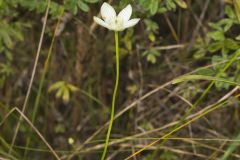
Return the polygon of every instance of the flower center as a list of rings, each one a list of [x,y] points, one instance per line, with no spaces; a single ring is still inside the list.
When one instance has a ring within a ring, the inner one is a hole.
[[[123,26],[123,20],[121,18],[117,17],[112,19],[111,18],[108,22],[109,26],[112,30],[120,31],[124,29]]]
[[[116,16],[115,22],[115,26],[117,30],[122,30],[123,28],[123,20],[121,18],[117,17]]]

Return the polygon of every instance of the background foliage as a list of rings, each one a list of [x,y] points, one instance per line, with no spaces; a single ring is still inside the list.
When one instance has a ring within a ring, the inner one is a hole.
[[[114,144],[108,153],[109,159],[124,159],[138,149],[151,142],[148,138],[160,137],[172,130],[169,125],[182,117],[190,104],[194,103],[205,90],[209,83],[209,79],[187,81],[179,84],[172,85],[171,83],[145,100],[135,101],[163,84],[192,71],[201,76],[221,77],[222,81],[214,81],[214,86],[201,102],[196,107],[191,114],[200,112],[208,106],[217,102],[226,95],[231,103],[225,107],[215,111],[176,133],[172,137],[191,137],[188,139],[170,140],[160,148],[154,147],[149,150],[137,155],[135,159],[151,160],[155,154],[160,159],[166,160],[189,159],[239,159],[240,154],[236,147],[238,144],[240,132],[239,127],[239,101],[231,93],[239,89],[230,82],[239,83],[240,79],[240,64],[238,58],[228,69],[224,70],[226,63],[236,56],[240,43],[239,25],[240,21],[240,2],[235,0],[123,0],[119,1],[108,1],[119,11],[129,3],[133,6],[133,17],[141,17],[141,22],[135,27],[120,33],[121,81],[117,101],[117,114],[122,111],[133,102],[137,102],[135,106],[114,121],[112,140],[121,140],[128,136],[142,134],[141,138],[134,138]],[[103,1],[99,0],[52,0],[50,6],[49,17],[32,90],[25,114],[30,120],[34,112],[34,106],[40,86],[46,60],[53,36],[55,38],[52,53],[44,79],[38,108],[34,125],[63,159],[98,159],[101,154],[103,141],[106,129],[100,132],[86,144],[88,138],[108,121],[112,94],[114,83],[114,44],[113,33],[95,24],[92,17],[97,15]],[[43,18],[48,4],[48,0],[0,0],[0,145],[0,157],[15,159],[55,159],[46,146],[25,121],[22,124],[14,147],[14,151],[10,156],[8,153],[16,124],[19,119],[19,114],[13,113],[5,120],[6,116],[13,107],[21,108],[27,91],[43,23]],[[60,17],[60,21],[56,36],[54,32]],[[206,139],[230,139],[234,141],[211,140]],[[203,139],[202,141],[193,138]]]

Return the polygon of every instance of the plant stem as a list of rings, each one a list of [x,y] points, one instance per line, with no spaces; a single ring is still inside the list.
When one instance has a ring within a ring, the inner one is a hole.
[[[118,33],[119,32],[115,31],[115,40],[116,56],[116,79],[113,95],[112,101],[111,114],[108,130],[105,142],[105,144],[101,159],[102,160],[104,160],[106,155],[109,142],[111,131],[113,125],[115,110],[115,104],[117,92],[119,80],[119,42]]]
[[[43,73],[42,73],[37,94],[34,104],[31,120],[32,124],[36,123],[35,122],[35,121],[39,106],[39,103],[41,98],[43,86],[48,69],[49,64],[52,53],[53,47],[55,40],[57,32],[58,32],[59,26],[61,22],[62,17],[64,13],[64,9],[62,9],[55,28],[52,40],[50,46],[49,50],[48,51],[47,57],[45,61],[44,66]],[[26,144],[26,149],[29,146],[31,137],[29,136],[27,139]],[[26,159],[26,157],[28,150],[25,150],[24,155],[24,159]],[[32,131],[31,129],[30,133]]]
[[[46,27],[47,23],[49,10],[50,8],[51,0],[48,0],[48,2],[47,7],[45,12],[44,21],[42,29],[40,38],[36,55],[34,62],[33,71],[32,69],[31,78],[28,87],[26,95],[23,106],[21,110],[22,113],[24,114],[27,108],[27,104],[30,96],[33,83],[35,76],[36,71],[39,58],[42,45],[43,40]],[[23,118],[21,114],[17,123],[17,125],[14,131],[14,134],[12,140],[11,145],[9,149],[8,153],[11,154],[20,128],[21,123],[23,120]]]

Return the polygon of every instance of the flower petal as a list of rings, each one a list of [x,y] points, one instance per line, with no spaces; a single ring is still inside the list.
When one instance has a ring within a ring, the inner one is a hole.
[[[132,14],[132,8],[130,4],[128,5],[122,10],[121,11],[118,15],[118,18],[120,18],[125,22],[127,22],[130,18]]]
[[[99,18],[94,16],[94,21],[98,24],[104,27],[109,29],[109,27],[107,23],[101,19]]]
[[[116,13],[113,7],[107,3],[105,1],[101,7],[101,14],[102,18],[106,21],[110,21],[111,19],[115,19],[116,17]]]
[[[140,18],[134,18],[136,19],[132,19],[128,21],[123,24],[124,26],[123,25],[124,29],[131,27],[132,27],[137,24],[140,20]]]

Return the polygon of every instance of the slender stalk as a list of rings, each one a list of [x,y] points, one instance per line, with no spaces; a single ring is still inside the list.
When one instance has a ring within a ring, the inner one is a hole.
[[[16,107],[15,107],[8,112],[0,123],[0,127],[1,126],[13,112],[16,112],[20,114],[22,118],[22,120],[25,120],[28,124],[36,133],[39,137],[45,144],[49,149],[55,157],[57,160],[61,160],[61,159],[51,146],[39,131],[31,122],[28,118],[29,117],[27,117],[23,114],[21,110]],[[0,160],[2,160],[1,158],[0,156]]]
[[[39,43],[36,56],[35,59],[33,68],[30,81],[29,84],[27,92],[21,112],[24,114],[27,107],[28,100],[31,92],[32,86],[34,79],[38,62],[38,61],[40,54],[41,49],[44,35],[47,22],[48,18],[49,8],[50,8],[51,0],[48,0],[48,4],[46,10],[44,18],[44,21],[42,29]],[[23,119],[22,115],[20,115],[19,120],[15,129],[11,144],[10,148],[8,153],[11,154],[13,146],[14,146],[21,123]]]
[[[64,13],[64,9],[62,9],[61,13],[58,19],[54,32],[50,47],[48,51],[47,57],[45,61],[44,66],[43,73],[42,73],[37,94],[34,105],[31,119],[32,124],[36,123],[35,122],[36,117],[39,106],[39,103],[41,98],[43,86],[48,69],[49,62],[52,54],[53,47],[58,30],[62,17]],[[26,148],[28,148],[30,141],[30,135],[27,139],[26,144]],[[24,155],[24,159],[25,159],[27,154],[27,150],[25,150]]]
[[[117,92],[119,80],[119,42],[118,33],[119,32],[115,31],[115,40],[116,56],[116,79],[113,95],[112,101],[111,114],[108,130],[105,142],[105,144],[101,159],[102,160],[104,160],[106,155],[109,142],[111,131],[113,125],[115,110],[115,104]]]

